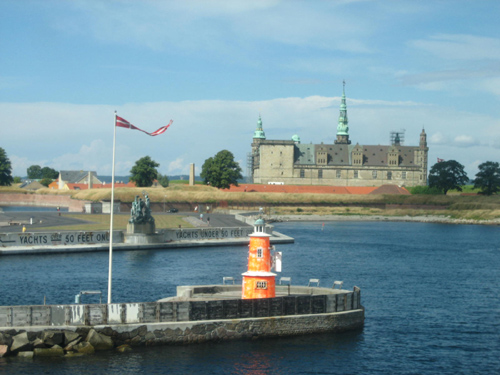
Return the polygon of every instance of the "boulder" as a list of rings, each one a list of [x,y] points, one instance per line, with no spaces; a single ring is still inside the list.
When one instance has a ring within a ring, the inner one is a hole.
[[[125,345],[121,345],[116,348],[117,351],[122,353],[132,351],[132,347],[131,349],[130,345],[124,344]]]
[[[16,352],[29,351],[32,347],[28,338],[28,336],[27,332],[24,332],[13,336],[13,341],[11,347],[11,351]]]
[[[89,354],[93,354],[95,351],[94,347],[88,342],[84,341],[85,342],[80,342],[80,343],[73,346],[73,350],[77,351],[79,353]]]
[[[12,339],[11,335],[4,333],[0,332],[0,345],[5,345],[9,346],[11,345],[13,340]]]
[[[22,351],[24,352],[19,352],[17,355],[17,357],[22,358],[26,358],[28,359],[33,358],[34,354],[34,352],[32,351]]]
[[[112,349],[114,346],[113,340],[109,337],[105,335],[99,333],[93,329],[91,329],[85,341],[90,343],[95,349],[96,351],[107,350]]]
[[[0,358],[4,357],[8,352],[8,346],[6,345],[0,345]]]
[[[65,331],[64,334],[64,345],[68,345],[69,343],[73,342],[79,338],[80,336],[78,333],[69,331]]]
[[[80,337],[79,335],[76,339],[68,343],[64,348],[64,350],[69,351],[73,350],[73,347],[79,343],[82,339],[81,335]]]
[[[64,341],[64,333],[61,331],[44,331],[41,338],[45,343],[46,345],[50,346],[59,345],[63,345]]]
[[[36,338],[33,342],[32,344],[34,348],[47,348],[47,346],[42,339],[38,338]]]
[[[51,348],[35,348],[34,351],[34,356],[37,357],[57,357],[64,356],[64,351],[61,347],[57,346],[55,346]]]

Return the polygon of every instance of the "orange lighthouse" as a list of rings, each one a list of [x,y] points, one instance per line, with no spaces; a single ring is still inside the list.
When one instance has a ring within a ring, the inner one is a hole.
[[[276,274],[271,272],[274,261],[274,257],[271,253],[270,239],[270,235],[264,232],[265,224],[264,219],[258,219],[254,225],[254,231],[250,236],[248,263],[248,271],[242,274],[243,278],[242,287],[242,298],[245,299],[271,298],[275,297],[275,278]]]

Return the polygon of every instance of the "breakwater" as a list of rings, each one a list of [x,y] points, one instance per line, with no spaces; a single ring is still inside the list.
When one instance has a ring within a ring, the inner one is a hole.
[[[80,339],[64,350],[67,352],[78,351],[77,343],[90,340],[89,336],[93,331],[102,336],[99,340],[112,341],[111,347],[125,345],[135,346],[196,343],[200,342],[298,335],[311,333],[344,331],[362,327],[364,320],[364,309],[361,304],[360,290],[356,286],[353,291],[313,287],[296,287],[278,286],[279,291],[286,295],[273,298],[252,300],[199,298],[194,300],[141,303],[83,305],[0,306],[0,346],[4,345],[5,353],[16,354],[22,351],[32,351],[37,343],[50,349],[56,345],[45,342],[43,337],[48,337],[51,331],[66,337],[66,332],[75,332]],[[241,285],[213,285],[202,288],[204,292],[221,293],[229,291],[241,290]],[[60,355],[61,351],[56,347],[55,355]],[[71,336],[72,341],[77,340],[77,336]],[[66,346],[71,341],[66,339]],[[307,294],[294,294],[298,292]]]

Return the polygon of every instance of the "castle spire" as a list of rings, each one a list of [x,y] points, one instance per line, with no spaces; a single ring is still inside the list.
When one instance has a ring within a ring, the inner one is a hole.
[[[265,133],[263,130],[261,116],[259,113],[259,118],[257,122],[257,129],[255,130],[253,138],[262,139],[266,139]]]
[[[349,132],[347,112],[346,100],[345,89],[345,79],[343,82],[343,92],[341,100],[340,111],[337,129],[337,139],[335,140],[335,144],[350,144],[351,142],[349,139]]]

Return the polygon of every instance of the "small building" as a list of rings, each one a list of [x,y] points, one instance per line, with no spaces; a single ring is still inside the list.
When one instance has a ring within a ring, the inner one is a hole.
[[[21,188],[28,190],[37,190],[43,188],[45,188],[46,187],[39,182],[40,181],[34,180],[27,180],[21,184],[20,187]]]

